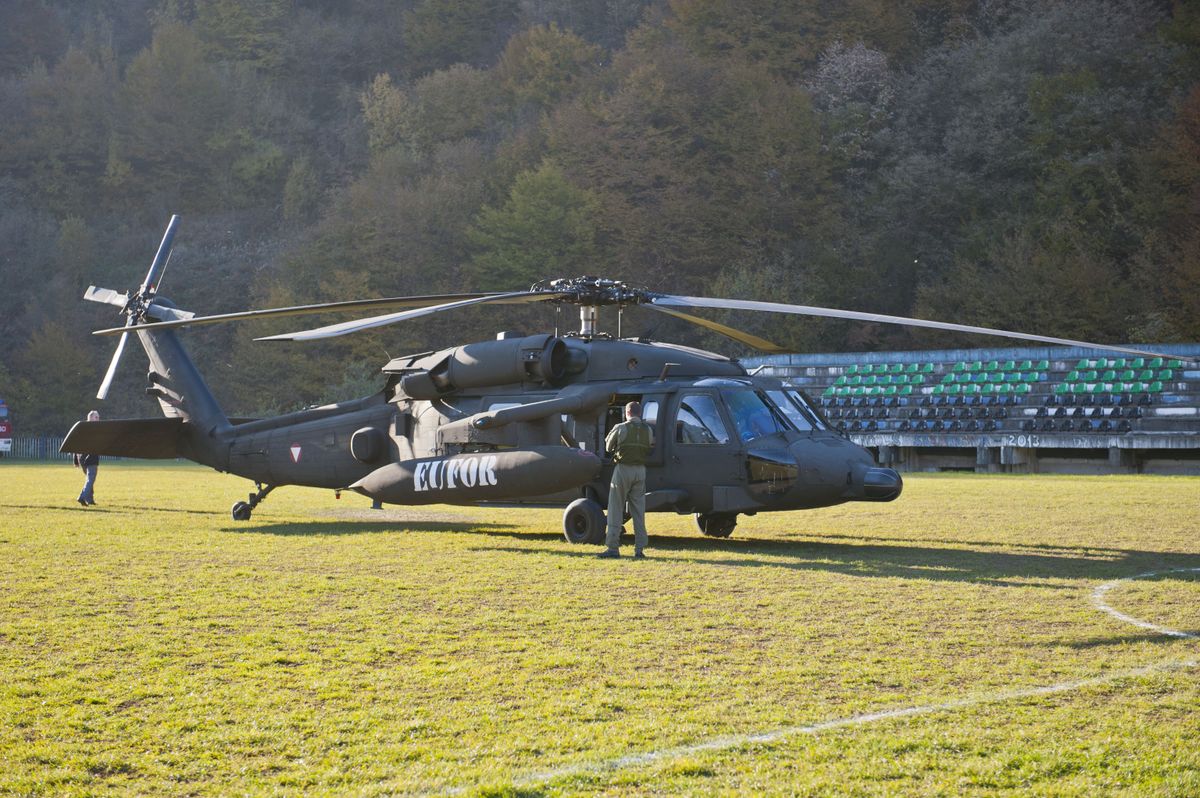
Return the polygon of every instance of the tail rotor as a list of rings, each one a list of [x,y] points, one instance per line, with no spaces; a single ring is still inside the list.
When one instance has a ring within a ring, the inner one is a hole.
[[[118,344],[96,396],[102,400],[106,398],[125,348],[130,329],[145,321],[165,321],[189,319],[195,315],[154,301],[165,270],[171,256],[175,234],[179,223],[179,215],[173,215],[166,229],[164,236],[143,282],[133,295],[118,293],[112,290],[89,286],[84,295],[85,300],[116,306],[126,318],[125,329],[121,334]]]

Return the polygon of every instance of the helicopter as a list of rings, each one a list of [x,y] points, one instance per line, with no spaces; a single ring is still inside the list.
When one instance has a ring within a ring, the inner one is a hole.
[[[604,439],[628,402],[637,401],[654,432],[654,445],[646,464],[646,511],[693,515],[699,531],[708,537],[728,538],[741,515],[825,507],[852,501],[888,502],[900,497],[904,482],[896,470],[879,466],[871,453],[834,428],[806,393],[776,378],[751,373],[733,357],[672,343],[609,334],[597,328],[600,308],[640,306],[701,327],[763,352],[787,351],[764,338],[694,314],[699,309],[735,309],[888,323],[1142,354],[1142,350],[951,323],[800,305],[658,293],[594,275],[546,280],[520,291],[376,298],[198,316],[158,294],[180,219],[173,215],[143,283],[129,294],[89,285],[83,299],[117,307],[125,323],[93,334],[120,337],[96,398],[105,399],[130,335],[136,335],[149,360],[146,393],[158,402],[163,418],[78,421],[60,446],[63,453],[162,459],[183,458],[254,481],[255,490],[229,510],[234,521],[246,521],[273,489],[294,485],[354,492],[388,504],[517,504],[564,507],[562,532],[570,543],[604,543],[606,502],[613,464],[604,451]],[[263,419],[226,417],[175,332],[189,326],[322,313],[403,309],[321,327],[255,339],[301,341],[322,339],[484,304],[577,306],[580,322],[578,331],[527,335],[500,333],[496,338],[392,359],[382,367],[383,388],[372,395]]]

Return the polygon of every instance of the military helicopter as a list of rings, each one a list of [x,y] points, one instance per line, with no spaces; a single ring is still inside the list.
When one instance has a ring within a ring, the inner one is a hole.
[[[62,443],[62,452],[143,458],[183,458],[254,481],[255,491],[231,507],[232,519],[244,522],[275,487],[290,485],[354,491],[379,501],[397,504],[527,504],[565,507],[562,532],[570,543],[603,543],[611,461],[604,455],[604,438],[627,402],[637,400],[656,435],[647,466],[646,511],[692,514],[701,533],[718,539],[731,535],[741,514],[825,507],[851,501],[891,502],[901,494],[903,481],[895,470],[878,466],[870,452],[833,429],[809,396],[777,379],[753,374],[728,356],[670,343],[610,335],[597,329],[600,308],[640,306],[706,328],[762,352],[785,351],[766,339],[690,313],[701,308],[749,310],[899,324],[1143,354],[1140,350],[949,323],[781,303],[664,294],[593,276],[547,280],[521,291],[369,299],[201,316],[180,309],[158,293],[180,220],[173,216],[143,283],[130,294],[89,286],[83,299],[116,306],[125,324],[94,333],[120,337],[97,397],[106,398],[129,336],[135,334],[149,358],[146,393],[157,400],[165,418],[77,422]],[[408,309],[257,340],[305,341],[341,335],[479,304],[578,306],[580,329],[564,334],[511,335],[393,359],[382,368],[383,387],[374,395],[264,419],[231,419],[224,414],[178,338],[177,328],[252,319],[398,308]]]

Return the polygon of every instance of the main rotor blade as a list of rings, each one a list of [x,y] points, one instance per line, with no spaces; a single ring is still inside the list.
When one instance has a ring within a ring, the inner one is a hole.
[[[1179,358],[1178,356],[1134,348],[975,326],[888,315],[819,307],[749,300],[723,299],[690,296],[660,295],[651,300],[651,304],[678,307],[750,310],[844,319],[919,327],[942,330],[995,336],[1058,345],[1119,352],[1143,356]]]
[[[120,338],[115,352],[111,360],[101,385],[96,395],[96,399],[105,400],[110,387],[112,383],[128,337],[128,333],[124,333]]]
[[[533,293],[522,291],[473,298],[450,302],[417,309],[340,323],[304,331],[263,337],[255,339],[260,341],[275,340],[289,340],[296,341],[320,339],[334,337],[458,308],[485,303],[508,304],[520,304],[558,299],[569,294],[554,292],[543,292]]]
[[[160,283],[171,254],[173,242],[179,221],[178,214],[172,216],[144,281],[139,290],[139,294],[155,293]]]
[[[258,319],[352,311],[383,307],[422,307],[453,301],[502,296],[497,292],[473,293],[383,298],[355,300],[218,314],[178,320],[157,322],[139,325],[139,330],[155,330],[197,325],[205,325]],[[93,331],[93,335],[116,335],[125,331],[124,326]],[[512,303],[512,300],[503,300],[499,304]]]
[[[774,343],[744,331],[733,328],[717,322],[654,304],[644,304],[643,307],[681,319],[688,322],[711,330],[763,352],[776,353],[782,353],[790,351]]]

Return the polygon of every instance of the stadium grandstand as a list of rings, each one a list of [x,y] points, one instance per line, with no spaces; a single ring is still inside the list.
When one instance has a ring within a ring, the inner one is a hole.
[[[906,471],[971,470],[985,472],[1044,473],[1129,473],[1200,474],[1200,344],[1130,347],[1161,352],[1165,357],[1114,356],[1111,352],[1073,348],[969,349],[929,351],[780,355],[742,361],[751,369],[778,376],[807,392],[823,408],[831,424],[876,453],[880,463]]]

